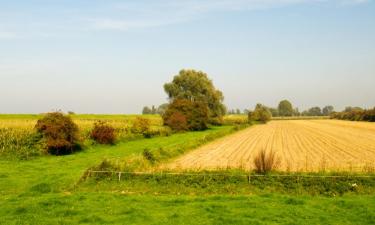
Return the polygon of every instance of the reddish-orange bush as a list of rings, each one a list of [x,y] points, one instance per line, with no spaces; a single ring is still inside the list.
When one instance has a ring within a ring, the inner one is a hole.
[[[163,116],[164,124],[170,126],[173,130],[173,127],[177,127],[169,122],[171,122],[170,118],[177,112],[184,116],[186,119],[188,130],[204,130],[208,128],[209,116],[208,114],[209,112],[207,104],[200,102],[195,102],[185,99],[176,99],[170,104],[169,104],[167,109]]]
[[[45,142],[48,153],[56,155],[61,155],[73,153],[76,150],[80,149],[80,146],[78,138],[78,129],[77,125],[73,122],[71,118],[59,112],[55,112],[51,113],[47,113],[43,118],[38,120],[35,129],[42,135]]]
[[[98,143],[101,144],[114,144],[116,139],[115,129],[111,126],[105,123],[106,122],[99,121],[94,124],[94,127],[92,131],[91,132],[90,137]]]
[[[174,112],[168,119],[166,122],[171,129],[177,131],[186,131],[189,129],[188,126],[186,116],[179,112]]]

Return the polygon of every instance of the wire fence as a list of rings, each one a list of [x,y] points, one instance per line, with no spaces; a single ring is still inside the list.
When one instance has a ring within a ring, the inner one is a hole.
[[[198,172],[200,173],[182,172],[140,172],[118,171],[108,171],[88,170],[87,173],[88,177],[95,174],[106,174],[117,175],[119,182],[121,180],[122,175],[137,175],[160,176],[166,175],[175,176],[190,176],[213,177],[241,177],[245,177],[249,179],[257,177],[271,177],[276,178],[280,177],[307,178],[364,178],[375,179],[375,175],[357,175],[353,174],[343,175],[327,175],[293,174],[241,174],[219,173],[206,173]]]

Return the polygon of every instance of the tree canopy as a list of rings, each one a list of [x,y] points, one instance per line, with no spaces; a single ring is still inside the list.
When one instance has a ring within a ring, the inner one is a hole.
[[[292,104],[287,100],[283,100],[279,103],[278,108],[279,116],[292,116],[294,111],[293,108]]]
[[[164,86],[165,92],[167,93],[170,100],[172,102],[177,99],[184,99],[189,100],[193,102],[202,102],[208,105],[209,111],[209,116],[212,118],[225,116],[226,109],[223,103],[224,97],[221,91],[217,90],[214,86],[212,81],[208,78],[207,74],[201,71],[191,70],[181,70],[178,75],[176,75],[171,83],[166,83]]]
[[[255,108],[253,112],[249,112],[248,117],[249,121],[258,121],[266,123],[267,122],[270,120],[271,120],[272,115],[270,111],[267,107],[263,105],[258,103]]]

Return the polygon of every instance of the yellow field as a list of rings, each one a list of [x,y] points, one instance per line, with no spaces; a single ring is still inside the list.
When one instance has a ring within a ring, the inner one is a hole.
[[[202,147],[178,159],[167,166],[170,169],[193,170],[198,169],[215,169],[238,168],[249,170],[253,169],[253,158],[261,149],[274,150],[282,162],[278,170],[287,171],[373,171],[375,167],[375,123],[342,121],[334,120],[288,120],[286,121],[272,121],[265,125],[258,125],[223,138]]]

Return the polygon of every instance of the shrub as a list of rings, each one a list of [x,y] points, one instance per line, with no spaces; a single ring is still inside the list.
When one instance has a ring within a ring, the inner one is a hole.
[[[254,159],[255,172],[265,174],[274,170],[278,168],[280,164],[280,160],[272,150],[271,151],[267,153],[266,150],[262,149]]]
[[[169,126],[173,129],[175,127],[182,127],[185,125],[178,125],[172,122],[184,121],[181,116],[182,114],[186,119],[187,125],[187,129],[195,131],[200,130],[204,130],[208,128],[208,120],[209,120],[207,103],[199,102],[193,102],[189,100],[183,99],[177,99],[172,102],[168,107],[166,111],[163,116],[164,124]]]
[[[340,112],[332,113],[331,116],[332,119],[349,120],[354,121],[364,121],[375,122],[375,108],[366,110],[356,107],[348,107],[342,112]]]
[[[48,153],[56,155],[63,155],[72,153],[76,150],[80,149],[80,146],[78,138],[78,129],[77,125],[73,122],[71,118],[59,112],[54,112],[52,113],[47,113],[43,118],[38,120],[35,129],[42,135],[45,142],[46,148]]]
[[[151,163],[155,163],[156,159],[153,153],[148,149],[144,149],[143,154],[142,152],[143,157]]]
[[[94,124],[94,127],[90,134],[90,137],[98,143],[101,144],[114,144],[116,139],[115,129],[111,126],[101,121],[99,121]]]
[[[189,129],[188,126],[186,116],[182,114],[183,113],[177,111],[177,112],[172,113],[172,115],[168,118],[167,119],[166,124],[168,124],[169,128],[170,126],[172,130],[179,131],[186,131]]]
[[[271,120],[272,115],[268,108],[258,103],[254,111],[250,111],[248,115],[248,120],[251,121],[259,121],[265,123]]]
[[[141,134],[145,136],[147,136],[148,133],[150,129],[150,120],[145,118],[139,117],[137,117],[134,121],[132,126],[131,131],[136,134]]]

